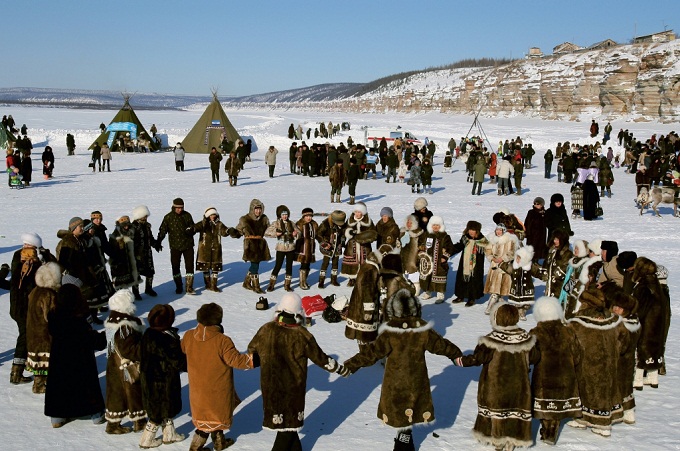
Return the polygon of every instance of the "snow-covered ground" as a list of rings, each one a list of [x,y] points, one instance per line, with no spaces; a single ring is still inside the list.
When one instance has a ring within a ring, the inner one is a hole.
[[[19,125],[26,123],[34,145],[34,182],[27,190],[2,189],[4,211],[0,218],[0,262],[9,262],[23,232],[34,231],[41,235],[45,247],[55,250],[58,240],[55,233],[74,216],[88,217],[92,210],[102,210],[105,224],[112,230],[115,219],[143,203],[153,213],[149,220],[156,230],[175,197],[183,197],[187,209],[197,222],[208,207],[216,207],[226,225],[235,225],[253,197],[262,200],[271,219],[278,204],[287,204],[296,220],[302,208],[310,206],[318,213],[340,208],[349,213],[349,204],[330,204],[328,178],[306,178],[289,174],[287,127],[292,123],[314,128],[315,121],[350,122],[353,129],[332,140],[336,143],[350,136],[361,143],[361,125],[384,127],[400,126],[439,144],[435,162],[434,194],[426,195],[431,210],[444,218],[447,230],[456,241],[468,220],[480,221],[486,234],[493,232],[492,214],[506,206],[523,220],[536,195],[548,200],[557,191],[568,197],[568,185],[543,178],[543,153],[560,141],[594,143],[588,136],[589,118],[577,123],[518,118],[505,119],[481,118],[481,125],[495,149],[499,141],[520,136],[537,150],[533,168],[525,172],[523,196],[497,197],[494,185],[485,184],[482,196],[471,196],[461,162],[455,163],[452,174],[442,174],[442,159],[448,140],[466,135],[474,118],[433,113],[418,115],[360,115],[294,111],[226,111],[239,133],[252,137],[259,150],[239,177],[239,186],[211,183],[207,155],[188,154],[185,173],[176,173],[172,153],[113,155],[112,173],[91,173],[87,148],[98,135],[99,122],[108,123],[116,112],[22,107],[4,107],[1,114],[12,114]],[[301,433],[304,450],[373,449],[391,449],[395,431],[382,425],[376,417],[383,367],[376,365],[343,379],[314,367],[309,372],[305,427]],[[8,314],[9,294],[2,291],[0,323],[0,425],[4,449],[22,450],[45,449],[137,449],[139,434],[111,436],[88,421],[78,421],[55,431],[43,413],[43,397],[32,394],[30,385],[14,386],[8,383],[17,327]],[[632,175],[616,168],[612,199],[603,199],[604,218],[593,222],[572,221],[576,239],[605,239],[618,241],[620,250],[633,250],[669,268],[672,304],[677,306],[680,220],[672,217],[669,205],[660,208],[663,218],[654,218],[649,210],[641,218],[633,203],[635,189]],[[647,450],[680,449],[678,408],[680,395],[677,328],[671,327],[667,348],[668,375],[660,379],[660,387],[637,392],[637,424],[616,426],[608,440],[586,431],[563,428],[557,447],[570,450]],[[221,294],[200,291],[198,296],[175,296],[166,241],[162,252],[155,255],[158,298],[138,302],[138,313],[144,318],[155,302],[171,303],[177,312],[176,326],[183,332],[195,326],[196,309],[205,302],[218,302],[225,310],[224,328],[242,351],[256,331],[273,313],[254,310],[257,295],[240,287],[248,265],[241,260],[242,240],[224,239],[224,269],[219,278]],[[479,368],[460,369],[440,356],[427,357],[437,419],[434,425],[415,429],[416,443],[421,450],[490,449],[476,443],[470,432],[476,415],[476,396]],[[261,429],[262,412],[258,369],[247,372],[236,371],[236,388],[243,402],[236,412],[233,428],[228,435],[236,439],[235,450],[270,450],[275,433]],[[491,330],[482,306],[436,305],[431,301],[423,301],[423,317],[434,322],[436,329],[464,350],[473,350],[479,336]],[[386,183],[381,179],[358,182],[357,199],[365,202],[374,221],[383,205],[392,207],[398,224],[412,211],[415,198],[407,185]],[[188,111],[136,111],[147,130],[154,122],[170,143],[180,142],[201,114],[203,109]],[[344,338],[344,323],[330,324],[319,318],[310,329],[324,350],[344,361],[358,351],[355,343]],[[640,139],[670,131],[669,126],[652,123],[613,122],[614,134],[626,127]],[[40,172],[40,153],[49,143],[56,157],[54,179],[44,182]],[[183,374],[184,408],[176,423],[181,433],[192,434],[186,378]],[[262,155],[270,144],[280,149],[275,178],[269,179]],[[296,278],[293,284],[299,294],[350,294],[350,288],[299,291]],[[76,136],[76,156],[66,157],[65,134]],[[447,298],[451,300],[458,255],[453,259]],[[272,304],[283,294],[281,275],[275,292],[266,295]],[[261,280],[264,285],[274,262],[261,264]],[[98,354],[102,388],[106,356]],[[319,263],[313,266],[309,282],[316,283]],[[162,448],[187,449],[189,441]],[[531,314],[525,326],[530,329],[535,323]],[[538,440],[537,449],[550,448]]]

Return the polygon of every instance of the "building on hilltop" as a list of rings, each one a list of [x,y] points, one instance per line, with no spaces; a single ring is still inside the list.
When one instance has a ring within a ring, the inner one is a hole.
[[[563,54],[572,53],[574,52],[582,49],[583,48],[575,44],[569,42],[565,42],[563,43],[558,45],[553,48],[553,54],[557,55],[558,54]]]
[[[531,47],[527,55],[527,59],[534,58],[540,58],[544,56],[539,47]]]
[[[672,41],[676,39],[675,33],[671,30],[667,30],[665,31],[656,33],[648,35],[636,37],[633,41],[634,44],[647,43],[657,43],[668,42]]]
[[[605,50],[612,47],[619,45],[619,44],[611,39],[606,39],[606,40],[596,43],[587,48],[587,50]]]

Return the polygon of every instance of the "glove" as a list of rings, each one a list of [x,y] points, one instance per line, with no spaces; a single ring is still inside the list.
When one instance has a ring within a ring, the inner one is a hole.
[[[341,365],[339,365],[336,371],[337,374],[341,376],[346,378],[347,377],[352,373],[348,367]]]

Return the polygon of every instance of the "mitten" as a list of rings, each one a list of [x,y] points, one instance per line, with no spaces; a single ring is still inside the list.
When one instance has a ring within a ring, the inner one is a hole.
[[[348,367],[342,365],[338,365],[338,367],[336,371],[337,374],[343,377],[347,377],[352,373]]]

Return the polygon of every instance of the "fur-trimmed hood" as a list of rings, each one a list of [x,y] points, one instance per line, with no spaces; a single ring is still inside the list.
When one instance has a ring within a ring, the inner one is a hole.
[[[428,233],[434,233],[432,227],[432,226],[436,224],[440,225],[440,229],[439,232],[445,232],[446,230],[443,218],[441,216],[433,215],[429,220],[427,225],[427,229]]]
[[[602,261],[601,255],[595,255],[595,256],[585,259],[585,262],[583,263],[583,267],[579,275],[579,281],[584,284],[588,283],[589,277],[589,267],[594,264]]]
[[[498,236],[494,233],[487,237],[490,245],[497,245],[495,244],[503,245],[511,241],[515,242],[515,248],[517,248],[521,245],[517,237],[514,233],[510,233],[506,231],[500,236]]]
[[[113,310],[110,310],[108,318],[105,322],[104,326],[107,331],[107,337],[114,333],[123,326],[126,326],[140,333],[144,331],[144,325],[141,319],[136,316]]]
[[[35,279],[36,286],[44,288],[48,288],[56,291],[61,287],[62,270],[59,264],[55,262],[50,262],[40,266],[36,272]]]
[[[534,317],[537,322],[542,322],[558,320],[564,321],[564,312],[557,298],[546,296],[542,296],[534,303],[533,312]]]
[[[534,250],[533,246],[529,245],[529,246],[520,247],[515,254],[515,258],[512,265],[514,269],[522,268],[525,272],[531,270],[532,264],[532,260],[534,256]],[[516,259],[518,257],[521,259],[518,263]]]
[[[576,250],[579,250],[578,257],[573,257],[576,258],[580,258],[587,257],[589,253],[588,251],[589,247],[588,248],[589,245],[587,241],[583,240],[577,240],[574,242],[573,249],[574,255],[576,255]]]
[[[249,207],[249,211],[248,216],[253,220],[258,220],[264,217],[265,211],[265,207],[263,203],[259,200],[255,198],[251,200]],[[254,213],[254,209],[258,206],[262,208],[260,216],[256,216]]]
[[[408,231],[415,231],[419,229],[419,225],[418,220],[414,215],[411,214],[406,216],[402,229]],[[409,229],[408,225],[409,219],[411,222],[411,226]]]
[[[587,328],[605,330],[612,329],[618,326],[624,320],[617,315],[614,315],[608,312],[603,316],[599,310],[583,309],[578,311],[576,316],[568,320],[569,323],[577,323]]]
[[[480,337],[479,344],[482,344],[494,350],[512,353],[516,353],[529,351],[536,345],[536,337],[531,335],[526,331],[516,326],[513,326],[507,330],[502,331],[496,330],[485,336]]]
[[[408,318],[406,317],[421,318],[421,305],[419,300],[409,290],[402,288],[395,293],[386,303],[385,310],[388,321],[395,319]]]

